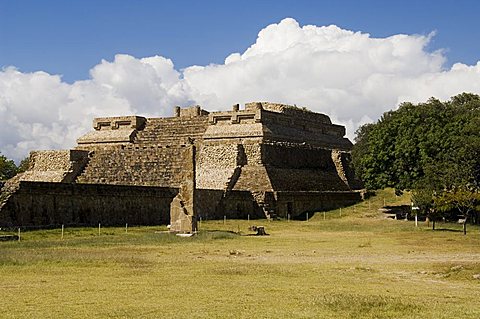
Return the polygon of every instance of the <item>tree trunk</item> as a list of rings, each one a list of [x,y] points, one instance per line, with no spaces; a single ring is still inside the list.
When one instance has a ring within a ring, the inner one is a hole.
[[[435,230],[435,220],[432,220],[432,230]]]
[[[466,214],[464,214],[463,230],[463,234],[466,235],[467,233],[467,222],[469,217],[469,213],[468,210]]]

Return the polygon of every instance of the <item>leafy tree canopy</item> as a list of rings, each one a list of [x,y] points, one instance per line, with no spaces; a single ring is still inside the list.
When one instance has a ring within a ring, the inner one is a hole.
[[[356,173],[364,181],[367,188],[376,189],[391,187],[401,190],[414,188],[421,184],[428,184],[437,189],[451,188],[455,186],[474,188],[479,188],[480,164],[480,96],[474,94],[462,93],[445,102],[432,98],[425,103],[414,104],[410,103],[402,103],[396,111],[386,112],[376,124],[366,124],[358,129],[353,152],[353,159]]]
[[[374,189],[393,187],[400,191],[407,189],[413,190],[411,200],[434,220],[440,218],[442,214],[452,210],[459,211],[464,217],[464,232],[466,233],[466,221],[472,213],[480,209],[480,96],[474,94],[462,93],[445,102],[432,98],[426,102],[417,104],[402,103],[397,110],[384,113],[380,120],[374,124],[366,124],[358,129],[353,152],[353,163],[357,174],[364,182],[367,188]]]
[[[8,179],[16,175],[17,171],[17,168],[13,160],[10,160],[0,153],[0,181],[3,181]]]
[[[30,165],[30,157],[28,156],[21,161],[17,168],[17,173],[22,173],[28,170]]]

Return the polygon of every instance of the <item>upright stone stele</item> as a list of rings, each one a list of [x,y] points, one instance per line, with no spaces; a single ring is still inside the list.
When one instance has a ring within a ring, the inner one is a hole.
[[[171,223],[170,228],[170,232],[185,233],[194,233],[197,229],[197,221],[194,202],[195,196],[195,146],[192,144],[188,146],[185,158],[185,167],[183,179],[183,182],[177,195],[173,200],[170,207],[170,219]]]

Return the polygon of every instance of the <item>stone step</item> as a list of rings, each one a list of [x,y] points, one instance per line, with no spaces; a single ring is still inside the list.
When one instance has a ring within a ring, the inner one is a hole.
[[[154,185],[178,183],[184,163],[182,154],[187,148],[174,148],[170,149],[154,148],[128,150],[119,149],[104,151],[96,151],[82,173],[77,179],[77,183],[97,183],[130,184],[145,184]]]

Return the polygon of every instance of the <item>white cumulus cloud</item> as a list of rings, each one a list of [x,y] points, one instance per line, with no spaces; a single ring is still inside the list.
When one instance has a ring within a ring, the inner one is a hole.
[[[232,104],[254,101],[268,101],[294,104],[330,115],[333,121],[347,126],[348,135],[351,139],[359,125],[378,119],[382,113],[395,107],[403,101],[420,102],[432,96],[442,99],[464,92],[480,93],[480,62],[475,65],[455,64],[449,69],[445,67],[446,59],[442,51],[429,52],[426,48],[433,35],[395,35],[384,38],[374,38],[366,33],[345,30],[333,25],[328,26],[300,25],[293,19],[287,18],[260,31],[256,41],[243,53],[235,52],[226,57],[225,63],[190,67],[178,71],[169,59],[159,56],[140,58],[120,54],[111,62],[103,61],[90,70],[91,79],[70,84],[63,82],[59,76],[41,72],[23,73],[11,66],[0,71],[0,150],[4,155],[18,160],[34,149],[74,147],[76,138],[90,129],[93,117],[134,114],[149,116],[171,115],[173,105],[199,104],[209,110],[228,110]]]

